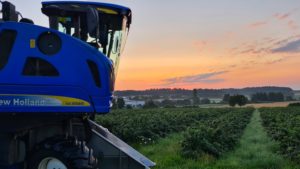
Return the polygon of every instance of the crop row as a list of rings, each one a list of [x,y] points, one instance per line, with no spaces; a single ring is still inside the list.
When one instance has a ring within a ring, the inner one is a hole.
[[[219,157],[223,154],[233,149],[237,144],[243,133],[243,132],[250,120],[254,109],[252,108],[246,108],[242,109],[233,109],[229,112],[209,121],[199,123],[199,124],[189,129],[186,133],[183,141],[181,145],[182,149],[182,154],[183,156],[196,159],[204,155],[210,155],[214,157]]]
[[[124,140],[131,143],[145,144],[154,143],[158,138],[162,138],[171,133],[180,132],[185,131],[189,127],[199,123],[203,123],[211,121],[218,118],[223,115],[228,113],[234,110],[230,108],[218,109],[211,109],[189,108],[175,108],[173,109],[159,109],[121,110],[117,110],[108,115],[104,116],[98,116],[96,121],[107,128],[112,132]]]
[[[298,107],[289,107],[287,108],[262,108],[260,109],[262,120],[263,118],[263,124],[266,129],[268,133],[272,138],[280,143],[281,151],[285,156],[296,161],[296,162],[300,163],[300,108]]]

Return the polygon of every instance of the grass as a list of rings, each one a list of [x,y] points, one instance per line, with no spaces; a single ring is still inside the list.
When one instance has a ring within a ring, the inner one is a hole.
[[[258,103],[248,104],[245,106],[251,106],[256,108],[269,107],[286,107],[291,103],[296,103],[300,101],[286,101],[284,102],[280,102],[264,103]]]
[[[294,166],[289,162],[276,153],[280,146],[269,138],[261,123],[261,119],[259,111],[255,111],[252,118],[250,123],[247,127],[243,136],[241,139],[240,144],[235,151],[230,153],[223,159],[222,159],[216,163],[216,168],[225,169],[229,168],[240,169],[296,169],[300,167]]]
[[[161,140],[156,144],[138,148],[141,152],[157,163],[157,165],[154,169],[196,169],[203,168],[206,164],[211,162],[211,158],[207,157],[207,159],[202,158],[201,163],[198,162],[190,159],[185,159],[180,156],[180,142],[183,138],[182,134],[174,134],[166,138]]]
[[[252,118],[250,123],[245,130],[245,132],[240,141],[240,143],[237,147],[235,151],[229,153],[222,158],[217,160],[209,156],[202,157],[201,159],[196,160],[186,159],[180,156],[180,143],[183,138],[183,135],[179,133],[170,136],[164,139],[159,140],[156,144],[137,148],[152,160],[157,163],[156,169],[300,169],[300,167],[293,164],[276,153],[279,148],[277,144],[269,139],[261,123],[260,113],[256,110]]]

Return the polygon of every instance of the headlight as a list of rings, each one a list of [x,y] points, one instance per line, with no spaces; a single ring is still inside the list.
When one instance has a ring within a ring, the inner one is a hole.
[[[41,52],[46,55],[54,55],[58,53],[61,49],[62,46],[62,42],[59,36],[54,33],[50,32],[43,32],[38,38],[38,42],[37,40],[38,47]]]

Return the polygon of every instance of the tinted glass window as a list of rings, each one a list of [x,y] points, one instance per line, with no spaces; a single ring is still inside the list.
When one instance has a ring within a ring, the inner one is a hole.
[[[4,68],[4,67],[7,63],[12,50],[13,46],[14,45],[17,34],[17,32],[13,30],[4,30],[0,32],[0,70]]]
[[[23,70],[23,75],[30,76],[59,76],[59,72],[57,70],[52,64],[45,60],[38,58],[28,58],[25,64],[25,66]]]
[[[91,72],[96,85],[96,86],[101,87],[100,75],[98,67],[96,63],[92,61],[88,60],[87,62]]]

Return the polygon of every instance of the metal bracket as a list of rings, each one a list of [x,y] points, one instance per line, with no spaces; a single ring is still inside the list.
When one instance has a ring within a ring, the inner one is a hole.
[[[88,146],[94,150],[94,153],[98,155],[100,169],[150,169],[150,167],[154,167],[156,164],[137,151],[127,144],[111,133],[105,128],[95,123],[94,121],[88,120],[88,122],[92,130],[92,136],[88,144]]]

